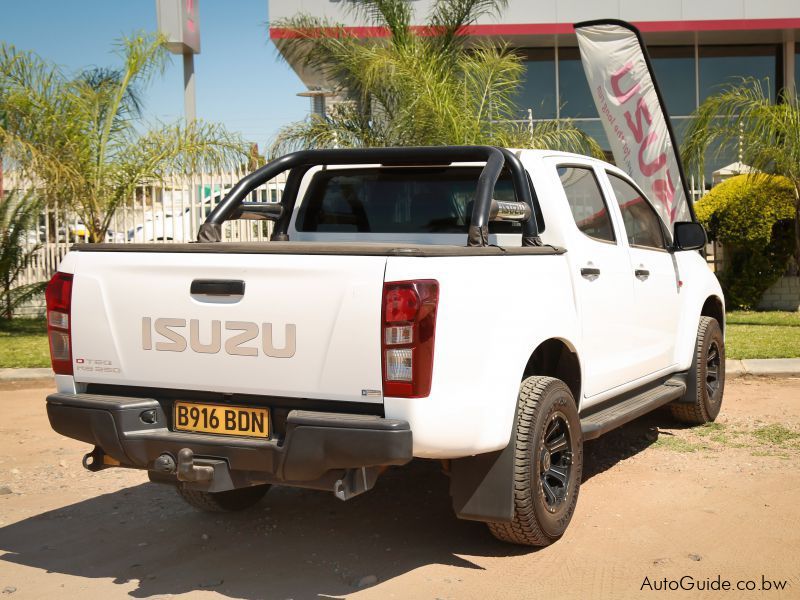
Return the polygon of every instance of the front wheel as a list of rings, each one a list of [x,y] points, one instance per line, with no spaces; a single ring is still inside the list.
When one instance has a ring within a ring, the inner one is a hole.
[[[534,376],[524,380],[520,386],[514,435],[511,442],[514,446],[514,514],[512,522],[488,522],[491,533],[500,540],[520,545],[545,546],[557,541],[564,533],[573,515],[577,501],[582,473],[583,448],[580,422],[575,401],[568,387],[562,381],[550,377]]]
[[[219,492],[208,492],[187,488],[178,483],[177,490],[179,495],[189,504],[195,508],[207,512],[230,512],[243,510],[252,507],[262,499],[269,489],[271,485],[265,484]]]
[[[695,347],[695,355],[688,377],[689,383],[687,395],[682,401],[673,403],[670,407],[673,417],[687,424],[704,424],[714,421],[720,412],[725,382],[725,347],[721,328],[717,320],[703,315],[700,319]]]

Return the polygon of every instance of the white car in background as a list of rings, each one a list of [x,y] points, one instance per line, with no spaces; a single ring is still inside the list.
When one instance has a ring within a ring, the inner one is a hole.
[[[174,212],[170,201],[164,200],[165,210],[148,210],[145,214],[144,222],[128,229],[126,237],[127,242],[172,241],[192,241],[195,237],[198,229],[208,215],[230,189],[230,185],[208,196],[201,202],[194,206],[195,217],[193,223],[192,216],[192,206],[187,204],[182,197],[174,202],[175,206]],[[280,184],[256,190],[251,193],[250,201],[267,202],[277,203],[284,185]]]

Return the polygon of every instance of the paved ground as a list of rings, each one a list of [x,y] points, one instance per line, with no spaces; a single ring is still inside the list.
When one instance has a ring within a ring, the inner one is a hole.
[[[149,484],[141,473],[113,469],[92,475],[80,468],[80,457],[88,448],[50,432],[42,404],[48,389],[5,383],[0,390],[0,598],[150,598],[177,595],[194,598],[309,598],[352,595],[357,598],[551,598],[720,597],[719,592],[649,592],[664,580],[690,576],[698,580],[754,581],[759,590],[763,580],[788,580],[788,589],[725,594],[721,597],[800,598],[800,465],[800,379],[743,378],[729,383],[719,425],[698,429],[682,429],[664,413],[656,413],[587,445],[588,464],[576,515],[566,536],[556,545],[537,551],[506,546],[493,540],[481,524],[459,521],[451,515],[446,481],[434,463],[421,463],[390,471],[372,492],[344,504],[325,493],[274,488],[263,503],[249,513],[212,518],[186,508],[170,489]]]

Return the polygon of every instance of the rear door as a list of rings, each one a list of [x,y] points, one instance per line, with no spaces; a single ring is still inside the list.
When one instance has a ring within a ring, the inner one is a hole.
[[[589,398],[632,380],[637,375],[631,366],[636,349],[632,343],[633,300],[632,277],[627,250],[621,243],[599,183],[598,175],[590,164],[575,163],[571,164],[557,164],[556,168],[575,227],[568,234],[568,251],[566,255],[572,268],[577,303],[579,307],[582,330],[582,358],[584,394]]]
[[[668,243],[663,222],[649,202],[640,191],[625,179],[611,172],[607,172],[610,190],[618,204],[623,222],[633,281],[635,303],[633,315],[635,323],[634,332],[637,354],[638,369],[643,376],[668,368],[673,365],[680,305],[679,300],[680,286],[675,256],[667,250]]]
[[[72,338],[76,381],[137,386],[367,402],[382,402],[380,331],[380,306],[386,257],[377,256],[312,256],[277,254],[237,254],[224,251],[225,245],[220,243],[220,253],[164,252],[77,252],[73,295]]]

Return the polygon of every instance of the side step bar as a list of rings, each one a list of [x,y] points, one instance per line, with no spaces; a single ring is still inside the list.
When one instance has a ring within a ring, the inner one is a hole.
[[[620,426],[683,396],[687,389],[686,382],[681,377],[673,377],[660,385],[653,387],[629,397],[624,396],[619,400],[605,406],[581,419],[581,427],[584,441],[594,439]]]

